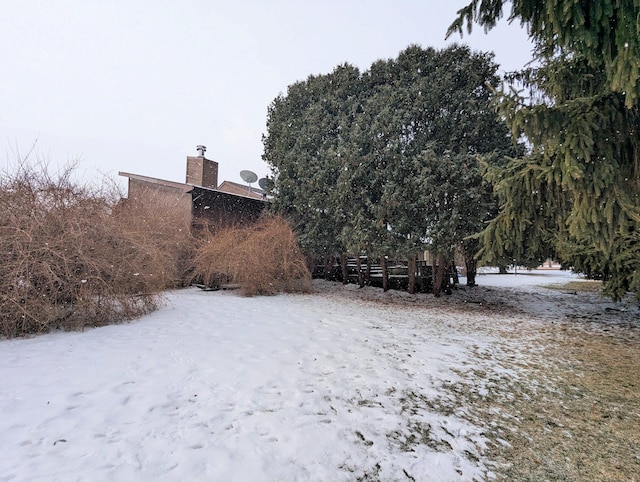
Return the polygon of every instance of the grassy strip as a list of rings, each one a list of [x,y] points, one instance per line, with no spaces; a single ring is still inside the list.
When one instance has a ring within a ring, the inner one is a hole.
[[[545,285],[546,287],[552,289],[562,291],[585,292],[602,292],[603,288],[603,284],[602,281],[590,280],[579,280],[577,281],[571,281],[566,283]]]

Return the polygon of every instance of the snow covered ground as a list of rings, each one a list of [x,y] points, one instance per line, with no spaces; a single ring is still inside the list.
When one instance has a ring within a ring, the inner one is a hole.
[[[380,302],[342,296],[340,284],[316,294],[244,298],[233,292],[205,292],[195,288],[169,293],[163,309],[134,322],[75,333],[57,333],[26,339],[0,341],[0,441],[0,481],[215,480],[225,481],[480,480],[492,477],[492,467],[481,457],[487,441],[482,428],[470,422],[464,406],[456,405],[450,387],[463,382],[482,396],[487,382],[473,374],[480,372],[518,378],[517,368],[499,362],[500,357],[479,356],[498,352],[498,333],[476,329],[479,324],[500,321],[500,316],[481,311],[477,315],[427,306],[387,303],[380,290],[365,289]],[[526,273],[515,275],[479,275],[478,283],[488,286],[525,282],[535,275]],[[571,274],[552,272],[525,284],[567,281]],[[516,322],[520,315],[510,315],[504,323]]]

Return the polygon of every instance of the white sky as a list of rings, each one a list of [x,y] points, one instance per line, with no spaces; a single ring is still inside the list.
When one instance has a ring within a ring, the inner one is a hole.
[[[506,70],[518,69],[531,58],[531,45],[518,25],[504,25],[486,35],[480,27],[461,40],[457,34],[445,43],[445,31],[466,0],[316,0],[178,0],[2,0],[0,15],[0,165],[7,165],[36,145],[36,155],[55,164],[78,160],[84,176],[125,171],[183,182],[186,155],[197,155],[196,144],[207,145],[207,157],[220,162],[220,178],[240,182],[239,170],[251,169],[261,177],[269,173],[261,158],[267,108],[271,101],[291,84],[312,74],[327,73],[346,61],[365,71],[375,59],[391,58],[412,43],[440,48],[455,41],[469,44],[474,50],[495,51],[497,62]]]

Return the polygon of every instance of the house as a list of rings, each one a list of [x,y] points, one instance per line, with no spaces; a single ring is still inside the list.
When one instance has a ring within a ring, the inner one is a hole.
[[[255,222],[264,210],[269,208],[270,204],[265,192],[257,188],[252,188],[227,181],[218,186],[218,163],[204,157],[204,146],[199,146],[200,156],[188,156],[186,162],[186,179],[184,183],[165,180],[124,172],[118,172],[122,176],[128,178],[128,197],[125,201],[127,206],[134,209],[156,209],[162,211],[172,210],[173,218],[183,219],[193,228],[208,226],[214,230],[235,225]]]

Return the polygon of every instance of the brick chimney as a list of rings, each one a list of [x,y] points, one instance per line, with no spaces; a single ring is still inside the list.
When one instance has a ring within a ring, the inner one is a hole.
[[[198,156],[187,156],[186,177],[186,183],[203,187],[216,189],[218,186],[218,163],[212,160],[206,159],[204,156],[204,146],[197,146],[201,154]]]

